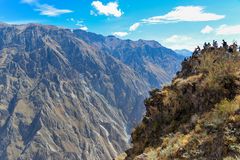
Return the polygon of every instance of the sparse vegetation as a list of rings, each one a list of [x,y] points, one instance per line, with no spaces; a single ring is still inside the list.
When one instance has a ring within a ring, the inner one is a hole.
[[[135,130],[132,135],[133,148],[127,151],[128,155],[126,159],[138,159],[142,157],[145,159],[155,159],[153,157],[157,155],[156,159],[225,159],[229,160],[238,158],[240,154],[240,128],[239,124],[240,120],[240,63],[240,52],[228,53],[224,48],[212,48],[201,51],[201,54],[196,55],[183,62],[182,66],[182,70],[173,81],[171,85],[164,87],[161,91],[156,89],[150,93],[151,97],[146,99],[145,103],[147,110],[146,116],[141,124]]]

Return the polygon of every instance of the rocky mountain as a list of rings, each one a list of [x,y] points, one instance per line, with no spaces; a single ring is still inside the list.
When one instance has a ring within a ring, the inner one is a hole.
[[[132,134],[132,139],[133,147],[117,158],[119,160],[121,159],[132,160],[174,159],[192,160],[193,159],[236,160],[240,159],[240,68],[240,52],[235,52],[231,53],[222,48],[213,48],[213,47],[201,51],[201,53],[194,55],[182,63],[182,69],[173,80],[171,85],[165,87],[161,90],[156,89],[150,92],[151,97],[145,100],[147,112],[141,124],[136,128]]]
[[[81,30],[75,30],[74,32],[78,37],[82,39],[89,44],[94,45],[94,47],[104,51],[111,55],[130,67],[136,72],[149,84],[151,88],[158,88],[167,82],[170,82],[172,78],[176,73],[179,69],[178,62],[179,64],[183,60],[183,56],[177,54],[172,50],[164,47],[156,41],[146,41],[141,39],[137,41],[125,40],[124,41],[113,36],[106,37],[92,33],[88,33]]]
[[[160,86],[171,78],[178,68],[183,57],[153,41],[125,41],[112,37],[106,37],[78,30],[73,30],[36,24],[16,25],[0,24],[0,159],[6,160],[25,159],[39,160],[44,159],[79,159],[83,160],[90,159],[96,160],[105,159],[111,159],[128,148],[128,132],[136,123],[140,121],[145,110],[143,106],[143,100],[148,95],[147,91],[151,88]]]
[[[183,50],[174,50],[176,53],[185,57],[190,57],[192,55],[192,51],[190,51],[186,49],[181,49]]]

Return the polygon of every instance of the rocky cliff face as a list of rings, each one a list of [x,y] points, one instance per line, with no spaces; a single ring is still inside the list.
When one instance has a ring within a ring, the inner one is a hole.
[[[127,155],[122,155],[117,159],[133,159],[137,160],[168,159],[214,159],[218,160],[225,159],[240,159],[240,71],[240,52],[229,53],[222,48],[210,48],[202,51],[199,55],[193,56],[182,63],[182,70],[173,80],[171,85],[165,87],[161,90],[154,90],[150,92],[151,97],[145,100],[147,112],[141,124],[135,130],[132,134],[132,139],[133,147],[127,151]]]
[[[146,91],[153,87],[154,83],[150,83],[146,80],[146,76],[141,75],[134,67],[120,58],[116,58],[111,52],[118,53],[116,49],[109,50],[102,48],[99,41],[97,48],[95,43],[90,41],[104,38],[108,38],[98,35],[93,38],[91,33],[75,31],[55,27],[32,24],[26,25],[14,25],[0,24],[0,159],[31,159],[35,160],[44,159],[111,159],[129,147],[127,129],[129,129],[140,120],[144,109],[142,105],[143,100],[147,95]],[[166,82],[177,68],[181,58],[171,51],[170,53],[166,53],[165,57],[170,57],[168,63],[173,63],[170,76],[165,69],[162,77],[158,77],[158,82]],[[127,50],[123,53],[131,55],[134,50]],[[110,44],[106,44],[101,42],[103,46],[110,48]],[[136,67],[141,66],[140,60],[136,65]],[[141,55],[141,52],[133,52]],[[163,72],[161,70],[153,73]],[[145,56],[139,56],[141,59]],[[89,40],[85,39],[89,36]]]
[[[81,30],[75,30],[74,32],[79,38],[101,50],[103,50],[114,57],[130,67],[139,75],[149,84],[151,88],[160,88],[164,84],[171,81],[172,77],[179,71],[179,67],[178,62],[179,64],[183,60],[183,56],[178,55],[173,51],[169,49],[164,47],[156,41],[152,41],[138,40],[139,41],[124,40],[124,41],[112,36],[105,37],[97,35],[93,33],[88,33]]]

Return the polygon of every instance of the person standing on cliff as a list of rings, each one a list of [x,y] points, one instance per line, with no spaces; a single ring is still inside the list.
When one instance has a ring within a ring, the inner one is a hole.
[[[224,49],[228,50],[228,45],[226,41],[225,40],[221,40],[224,42],[222,44]]]
[[[203,46],[204,50],[208,49],[208,44],[205,42]]]
[[[218,42],[215,40],[213,40],[213,46],[214,48],[218,48]]]

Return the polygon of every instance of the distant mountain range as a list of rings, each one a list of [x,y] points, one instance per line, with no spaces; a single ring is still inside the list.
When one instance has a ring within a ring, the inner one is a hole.
[[[185,57],[190,57],[192,55],[192,51],[185,49],[181,49],[183,50],[174,50],[176,53]]]
[[[130,130],[140,121],[144,112],[143,100],[148,96],[148,91],[152,88],[160,87],[169,82],[178,70],[184,57],[164,47],[155,41],[140,41],[122,40],[112,36],[107,37],[79,30],[73,30],[37,24],[15,25],[2,24],[0,26],[0,159],[31,159],[35,160],[44,159],[94,159],[111,159],[128,148],[128,143]]]

